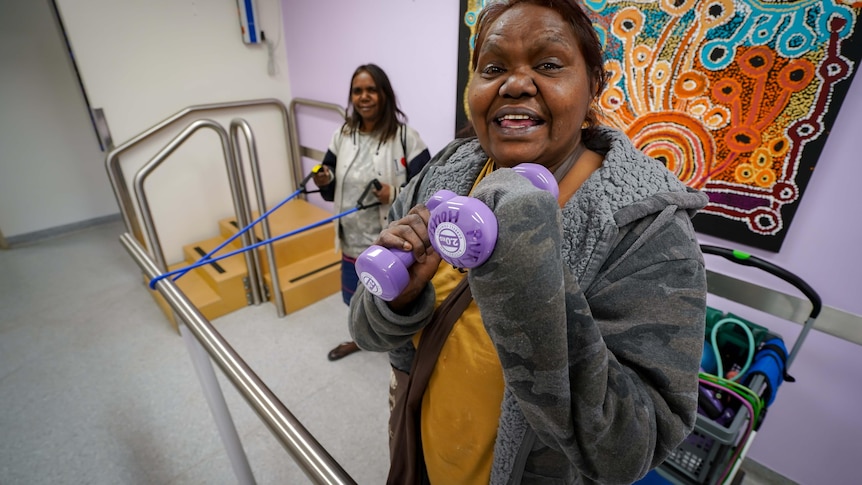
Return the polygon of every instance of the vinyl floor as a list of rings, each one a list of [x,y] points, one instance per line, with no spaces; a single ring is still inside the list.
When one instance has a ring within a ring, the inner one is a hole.
[[[118,220],[0,250],[0,485],[115,484],[233,484],[237,481],[185,344],[148,293],[138,267],[117,240],[125,228]],[[388,362],[384,354],[360,352],[333,363],[325,358],[332,346],[349,338],[346,325],[347,310],[337,293],[311,306],[280,318],[271,304],[251,306],[212,321],[215,327],[288,409],[358,484],[385,484],[388,459],[386,428],[387,417]],[[304,484],[310,481],[217,366],[214,370],[257,484]],[[745,485],[789,483],[747,462]]]

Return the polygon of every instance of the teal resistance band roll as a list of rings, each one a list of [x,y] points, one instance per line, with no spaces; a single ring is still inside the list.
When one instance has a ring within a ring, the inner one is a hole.
[[[741,327],[747,338],[748,344],[747,357],[743,367],[736,375],[728,379],[732,381],[736,381],[746,373],[754,358],[755,346],[755,340],[750,328],[742,321],[736,318],[730,317],[725,317],[714,324],[710,337],[710,341],[715,356],[717,372],[715,373],[720,377],[725,377],[722,358],[720,352],[717,341],[718,329],[727,323],[732,323]]]

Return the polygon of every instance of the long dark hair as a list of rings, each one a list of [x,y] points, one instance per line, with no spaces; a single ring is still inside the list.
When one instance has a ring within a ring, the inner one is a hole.
[[[379,100],[382,104],[381,111],[381,116],[372,134],[376,136],[381,142],[394,138],[399,128],[399,124],[407,122],[407,117],[398,106],[397,99],[387,74],[376,64],[370,63],[361,65],[356,69],[351,77],[351,84],[348,96],[346,120],[346,127],[350,134],[354,134],[361,128],[362,118],[354,109],[351,93],[353,80],[362,72],[368,73],[374,81],[379,93]]]
[[[609,77],[604,68],[604,52],[600,41],[590,19],[575,0],[506,0],[492,3],[482,8],[478,16],[474,52],[471,62],[471,69],[475,73],[478,62],[477,52],[481,49],[486,37],[488,28],[495,21],[506,11],[519,4],[529,4],[548,8],[555,11],[572,26],[574,34],[590,75],[592,88],[596,99],[604,89]],[[584,137],[588,139],[592,136],[592,129],[599,124],[599,116],[594,103],[590,108],[585,119],[585,132]]]

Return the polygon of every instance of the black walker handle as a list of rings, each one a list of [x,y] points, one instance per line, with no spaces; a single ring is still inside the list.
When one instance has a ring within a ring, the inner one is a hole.
[[[821,299],[817,292],[801,278],[785,269],[756,256],[740,251],[716,246],[701,244],[700,246],[702,253],[717,255],[737,264],[754,267],[765,271],[791,284],[802,292],[811,302],[813,306],[809,318],[813,319],[817,317],[821,311],[822,305]]]

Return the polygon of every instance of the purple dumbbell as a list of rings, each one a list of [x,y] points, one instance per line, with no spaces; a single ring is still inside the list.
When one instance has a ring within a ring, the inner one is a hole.
[[[394,248],[390,249],[377,245],[372,245],[360,254],[355,263],[356,271],[359,279],[368,291],[386,301],[391,301],[401,293],[409,281],[407,268],[413,264],[415,260],[412,252],[400,250]],[[439,190],[426,203],[427,208],[432,211],[445,200],[457,197],[457,193],[447,190]]]
[[[474,268],[485,262],[493,251],[497,237],[497,221],[492,211],[483,203],[477,199],[458,195],[448,190],[442,190],[435,193],[426,204],[431,213],[428,227],[431,244],[444,260],[455,266],[463,268]],[[360,280],[368,291],[386,301],[391,301],[401,293],[409,281],[408,267],[415,261],[412,252],[384,248],[378,245],[372,245],[357,258],[355,265]],[[526,177],[537,187],[550,192],[557,198],[560,191],[553,176],[544,166],[526,162],[512,169]]]
[[[497,223],[496,218],[488,207],[480,201],[470,197],[458,196],[441,202],[431,213],[428,230],[431,244],[444,260],[459,268],[475,268],[485,262],[493,251],[497,237]],[[522,163],[511,169],[528,179],[535,187],[550,192],[556,199],[559,195],[559,189],[553,174],[544,166],[533,163]]]

